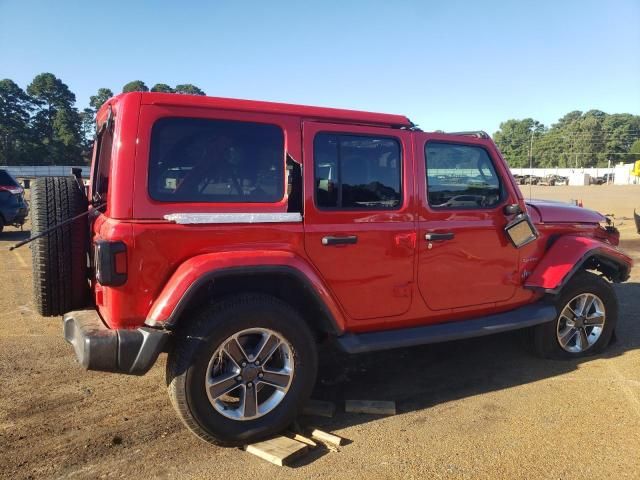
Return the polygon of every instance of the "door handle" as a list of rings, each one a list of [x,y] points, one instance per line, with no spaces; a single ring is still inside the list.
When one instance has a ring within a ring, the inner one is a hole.
[[[338,245],[357,244],[357,236],[353,235],[351,236],[326,236],[322,238],[322,245],[326,246],[333,245]]]
[[[429,233],[425,234],[425,240],[430,241],[437,241],[452,240],[455,236],[456,235],[452,232],[447,232],[449,233]]]

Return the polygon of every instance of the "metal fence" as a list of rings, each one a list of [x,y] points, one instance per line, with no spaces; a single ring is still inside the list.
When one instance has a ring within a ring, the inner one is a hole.
[[[574,178],[586,175],[592,178],[602,177],[606,174],[613,174],[613,183],[617,185],[623,185],[636,184],[640,183],[640,177],[634,174],[634,163],[620,164],[613,167],[605,168],[510,168],[513,175],[533,175],[539,177],[544,177],[548,175],[557,175],[570,178]]]

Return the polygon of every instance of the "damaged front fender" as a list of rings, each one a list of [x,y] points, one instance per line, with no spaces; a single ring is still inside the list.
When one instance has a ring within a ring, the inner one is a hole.
[[[597,270],[614,282],[621,282],[628,279],[633,263],[632,259],[619,249],[614,246],[594,238],[571,235],[565,235],[556,240],[546,253],[542,260],[527,279],[524,286],[531,289],[542,290],[546,293],[557,294],[577,271],[582,269]]]

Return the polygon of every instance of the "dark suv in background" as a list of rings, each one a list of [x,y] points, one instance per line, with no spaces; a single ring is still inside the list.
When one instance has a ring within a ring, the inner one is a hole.
[[[3,230],[5,225],[22,226],[25,221],[29,211],[28,206],[24,198],[24,190],[20,184],[5,170],[0,169],[0,233]]]

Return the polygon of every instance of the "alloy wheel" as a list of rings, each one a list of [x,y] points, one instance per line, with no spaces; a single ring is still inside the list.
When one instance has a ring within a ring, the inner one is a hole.
[[[205,380],[205,387],[209,400],[216,411],[228,418],[239,421],[252,420],[263,416],[278,406],[286,395],[294,375],[294,363],[292,346],[280,333],[264,328],[251,328],[239,332],[226,339],[215,352],[208,365]]]
[[[557,339],[561,347],[566,351],[572,353],[580,353],[586,351],[596,343],[603,332],[606,319],[606,313],[603,301],[597,296],[591,293],[584,293],[576,296],[567,303],[562,310],[558,319],[557,326]]]

